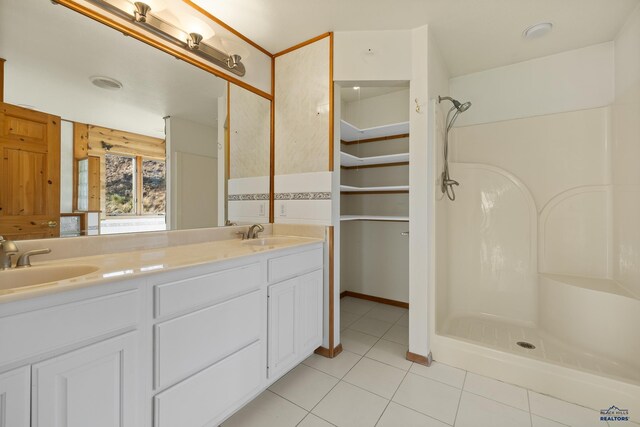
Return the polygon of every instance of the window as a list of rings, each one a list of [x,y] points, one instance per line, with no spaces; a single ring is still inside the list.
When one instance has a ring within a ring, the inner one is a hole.
[[[105,193],[106,199],[106,216],[136,215],[136,192],[134,176],[135,176],[135,158],[117,155],[105,154],[105,183],[106,189]]]
[[[144,159],[142,161],[142,214],[149,215],[164,215],[166,203],[166,182],[165,163],[164,161]]]
[[[105,179],[106,217],[123,216],[164,215],[166,208],[166,180],[165,161],[161,160],[144,159],[140,156],[133,157],[110,154],[105,154]]]

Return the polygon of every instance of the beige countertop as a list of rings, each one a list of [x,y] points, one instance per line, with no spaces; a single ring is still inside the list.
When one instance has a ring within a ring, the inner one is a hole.
[[[33,266],[29,268],[31,274],[50,268],[61,270],[66,267],[89,266],[96,270],[77,277],[20,287],[20,281],[24,276],[19,269],[0,271],[0,304],[30,298],[117,281],[136,278],[144,275],[236,259],[243,257],[323,242],[324,239],[292,236],[263,236],[267,238],[280,238],[277,243],[256,246],[240,240],[221,240],[209,242],[106,254],[72,258],[41,262],[33,262]]]

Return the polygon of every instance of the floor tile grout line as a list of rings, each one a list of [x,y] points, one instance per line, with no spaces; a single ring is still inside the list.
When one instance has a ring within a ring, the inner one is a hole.
[[[399,389],[407,376],[409,372],[409,370],[407,370],[404,375],[402,379],[398,385],[395,390],[384,409],[378,418],[378,419],[374,425],[374,427],[377,426],[381,419],[384,414],[385,413],[396,394]]]
[[[533,427],[533,415],[531,411],[530,396],[529,391],[530,390],[526,389],[527,401],[528,409],[529,407],[530,425]]]
[[[309,413],[313,413],[312,411],[332,392],[343,380],[340,378],[336,384],[316,403]],[[346,372],[342,378],[344,378],[360,361],[365,356],[360,356],[360,359]],[[315,415],[324,420],[325,419],[318,415],[314,414]],[[326,421],[333,425],[333,423],[328,422],[330,421],[325,420]],[[332,377],[335,378],[337,377]],[[351,383],[346,383],[349,384]]]
[[[276,392],[268,388],[264,391],[268,391],[283,399],[301,409],[309,413],[310,411],[296,403],[283,396],[282,396]]]
[[[433,416],[415,409],[405,405],[396,401],[393,401],[395,404],[412,411],[425,416],[429,418],[444,424],[448,426],[452,426],[453,427],[453,425],[443,421],[440,419],[436,418]]]
[[[465,390],[464,389],[464,384],[465,384],[468,372],[469,371],[465,371],[465,376],[463,380],[462,389],[461,387],[460,392],[459,401],[456,410],[455,417],[454,415],[454,420],[452,425],[455,426],[457,419],[460,407],[462,396]]]
[[[512,405],[492,398],[485,395],[482,395],[468,390],[462,389],[460,389],[464,392],[492,401],[509,407],[526,413],[531,413],[530,411],[522,409]]]
[[[453,388],[487,399],[497,403],[505,405],[523,412],[532,412],[529,410],[525,410],[521,408],[512,405],[478,393],[464,389],[464,385],[466,381],[466,378],[468,371],[465,371],[465,376],[462,387],[458,387],[440,380],[420,374],[415,371],[408,371],[422,378],[428,379]],[[529,390],[519,387],[527,392],[527,396]],[[455,369],[460,369],[459,367]]]

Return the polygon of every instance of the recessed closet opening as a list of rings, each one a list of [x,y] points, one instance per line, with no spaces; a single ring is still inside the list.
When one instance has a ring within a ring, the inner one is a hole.
[[[409,257],[409,82],[384,82],[376,85],[352,83],[340,85],[340,210],[339,269],[341,301],[340,327],[343,347],[347,350],[363,352],[376,345],[408,346]],[[368,343],[361,348],[348,348],[356,339],[360,344]]]

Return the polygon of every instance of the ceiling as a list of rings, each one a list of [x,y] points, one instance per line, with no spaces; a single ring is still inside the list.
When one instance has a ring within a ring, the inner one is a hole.
[[[42,0],[0,0],[0,56],[7,59],[5,66],[5,102],[32,106],[37,110],[61,116],[63,119],[98,125],[153,136],[164,137],[164,116],[177,116],[212,127],[217,127],[217,98],[226,92],[226,81],[135,40],[68,9]],[[95,75],[109,76],[123,83],[123,89],[116,91],[101,89],[91,84],[89,77]]]
[[[445,59],[452,77],[613,40],[615,36],[633,9],[638,6],[640,0],[194,0],[201,6],[274,54],[327,31],[363,31],[412,29],[429,23]],[[530,25],[546,21],[554,22],[554,30],[546,37],[529,41],[522,39],[522,31]]]

